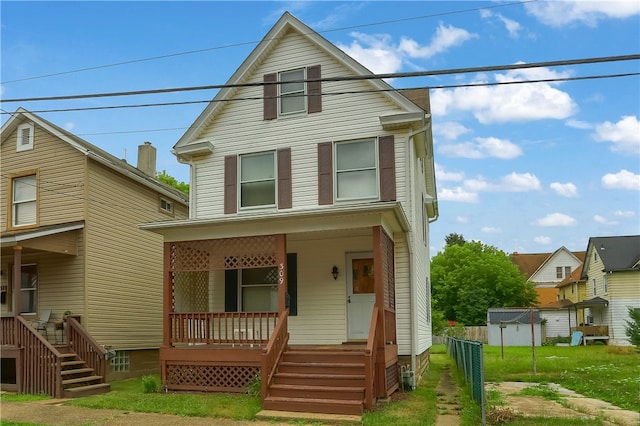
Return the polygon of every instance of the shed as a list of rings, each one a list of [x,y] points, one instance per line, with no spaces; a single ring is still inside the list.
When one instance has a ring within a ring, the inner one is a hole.
[[[539,309],[521,308],[489,308],[487,316],[488,340],[488,345],[493,346],[530,346],[532,341],[532,329],[531,325],[533,313],[533,332],[536,346],[541,346],[542,339],[541,318]]]

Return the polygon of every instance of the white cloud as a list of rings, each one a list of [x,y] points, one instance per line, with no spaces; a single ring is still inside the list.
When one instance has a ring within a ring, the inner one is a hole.
[[[522,27],[517,21],[507,18],[499,13],[495,13],[495,14],[491,11],[485,9],[481,9],[480,14],[482,18],[488,19],[495,16],[504,24],[506,29],[509,33],[510,37],[514,38],[518,38],[520,29],[522,31]]]
[[[455,187],[450,189],[448,188],[444,188],[438,191],[438,199],[444,201],[464,202],[469,203],[478,203],[478,194],[473,192],[466,191],[466,190],[460,187]]]
[[[502,177],[496,181],[490,181],[481,176],[477,178],[465,180],[463,185],[465,189],[474,192],[526,192],[534,190],[541,190],[541,185],[539,180],[534,174],[528,173],[519,174],[519,173],[512,172],[511,174]]]
[[[597,26],[598,21],[602,19],[621,19],[640,14],[640,2],[636,1],[600,1],[566,0],[564,1],[553,1],[531,2],[524,5],[528,13],[534,16],[547,25],[557,27],[576,22],[582,23],[592,27]]]
[[[445,171],[444,167],[436,163],[435,168],[436,177],[437,181],[462,181],[464,178],[464,173],[460,172],[449,172]]]
[[[624,169],[619,172],[614,174],[610,173],[603,176],[601,180],[603,187],[610,189],[636,190],[640,190],[640,175],[631,172]]]
[[[550,184],[550,188],[558,194],[565,197],[570,198],[578,197],[577,187],[572,183],[564,183],[554,182]]]
[[[611,221],[604,217],[599,215],[594,215],[593,220],[598,223],[608,225],[614,225],[619,223],[615,221]]]
[[[572,119],[568,119],[565,123],[568,127],[576,128],[577,129],[588,130],[594,128],[592,127],[594,126],[587,122]]]
[[[468,217],[464,216],[457,216],[455,220],[456,220],[457,223],[466,224],[468,224],[470,221]]]
[[[438,135],[448,140],[454,140],[463,134],[470,133],[472,130],[468,128],[457,122],[449,121],[439,122],[433,124],[433,131],[434,135]]]
[[[631,211],[624,211],[618,210],[614,212],[614,216],[624,218],[630,218],[635,217],[636,213],[637,212]]]
[[[402,68],[402,60],[399,51],[391,43],[392,37],[388,34],[380,34],[370,35],[354,32],[350,35],[356,39],[349,46],[338,44],[338,47],[344,51],[375,74],[395,73]],[[366,47],[360,44],[363,43]]]
[[[546,227],[565,226],[569,226],[574,225],[576,221],[573,217],[560,213],[552,213],[536,221],[536,224],[540,226]]]
[[[522,155],[522,149],[518,146],[507,140],[495,138],[496,137],[482,138],[479,137],[470,142],[455,144],[439,145],[438,152],[447,156],[477,159],[487,158],[512,159]]]
[[[537,236],[535,237],[534,238],[534,242],[539,243],[537,244],[549,245],[551,242],[551,238],[546,236]]]
[[[616,123],[612,123],[608,121],[597,125],[595,129],[595,133],[592,135],[595,140],[601,142],[612,142],[611,151],[626,154],[640,154],[640,123],[635,116],[624,116]]]
[[[495,227],[482,227],[481,230],[482,232],[487,233],[499,233],[503,231],[499,228]]]
[[[445,51],[452,47],[458,46],[470,39],[478,36],[463,29],[454,27],[450,25],[446,26],[440,23],[435,34],[432,38],[428,46],[421,46],[415,41],[411,39],[403,37],[399,45],[399,49],[404,53],[411,58],[416,58],[427,59],[437,54]]]
[[[495,86],[462,87],[451,89],[439,89],[433,90],[431,98],[432,112],[434,116],[444,116],[454,111],[470,111],[478,121],[483,124],[517,121],[521,122],[545,119],[566,119],[576,112],[577,106],[568,93],[562,91],[554,87],[555,83],[532,83]],[[537,68],[512,70],[502,74],[495,74],[494,82],[506,82],[539,79],[548,79],[569,77],[569,73],[552,71],[546,68]],[[477,83],[490,82],[485,79],[473,81]]]

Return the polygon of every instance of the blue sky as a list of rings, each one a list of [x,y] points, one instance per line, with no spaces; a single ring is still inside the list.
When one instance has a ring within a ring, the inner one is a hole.
[[[129,91],[224,84],[284,11],[290,12],[376,73],[396,73],[640,54],[640,5],[639,1],[612,2],[574,1],[486,2],[482,1],[416,2],[5,2],[1,2],[1,99]],[[585,250],[589,236],[640,234],[640,76],[431,90],[435,156],[440,217],[431,227],[432,255],[442,248],[446,234],[457,232],[469,240],[479,240],[508,252],[551,252],[562,246],[575,250]],[[1,109],[11,112],[21,106],[32,111],[194,101],[181,105],[37,113],[43,117],[135,165],[138,144],[149,140],[158,150],[158,168],[183,181],[188,181],[188,167],[177,162],[170,150],[215,94],[215,90],[193,92],[66,101],[2,102]],[[394,79],[389,82],[397,88],[453,85],[533,79],[570,78],[640,72],[639,60],[519,70]]]

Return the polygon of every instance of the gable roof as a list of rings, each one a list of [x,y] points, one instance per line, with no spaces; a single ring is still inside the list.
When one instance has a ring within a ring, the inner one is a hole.
[[[556,257],[559,253],[563,251],[568,253],[581,263],[584,261],[585,255],[586,252],[571,252],[564,246],[562,246],[552,253],[523,254],[515,252],[511,254],[511,261],[518,266],[521,272],[526,275],[527,281],[536,274]]]
[[[587,247],[587,253],[591,254],[595,249],[603,262],[604,268],[603,272],[610,272],[630,270],[636,270],[640,271],[640,235],[635,235],[631,236],[590,237]],[[586,279],[587,265],[591,262],[592,256],[586,257],[585,266],[581,278]]]
[[[149,176],[137,168],[103,150],[68,131],[54,124],[43,118],[20,107],[14,112],[9,120],[4,124],[0,130],[0,134],[6,135],[12,132],[21,124],[27,121],[33,122],[46,131],[54,135],[74,148],[83,154],[93,159],[115,171],[127,177],[184,205],[188,205],[188,196],[180,191]]]
[[[203,111],[174,146],[174,153],[184,146],[193,142],[201,142],[198,140],[201,130],[226,106],[224,101],[231,98],[241,85],[245,84],[255,69],[289,32],[295,31],[328,54],[352,72],[356,77],[369,76],[375,76],[372,72],[288,12],[285,12],[264,37],[256,47],[243,62]],[[366,81],[398,105],[411,112],[421,112],[423,117],[425,112],[421,107],[420,101],[414,102],[399,93],[391,86],[380,79],[373,78]]]

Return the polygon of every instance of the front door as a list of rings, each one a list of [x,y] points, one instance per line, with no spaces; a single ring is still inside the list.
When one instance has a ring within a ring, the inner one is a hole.
[[[373,259],[371,254],[366,254],[362,255],[352,254],[347,257],[347,264],[351,271],[347,273],[347,316],[348,340],[367,340],[375,298],[374,287],[374,268]]]

